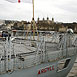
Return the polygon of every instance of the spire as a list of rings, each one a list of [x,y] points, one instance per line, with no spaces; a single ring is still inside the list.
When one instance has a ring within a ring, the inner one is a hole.
[[[39,18],[38,16],[37,21],[39,24]]]
[[[52,18],[52,23],[54,23],[54,18]]]
[[[39,21],[40,17],[39,19],[39,16],[37,20]]]
[[[43,22],[45,20],[43,17]]]
[[[47,17],[47,20],[49,20],[49,17]]]

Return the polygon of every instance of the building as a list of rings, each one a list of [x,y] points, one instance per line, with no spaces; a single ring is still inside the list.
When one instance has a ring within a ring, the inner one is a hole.
[[[36,24],[38,29],[41,30],[53,30],[55,28],[53,26],[55,22],[54,23],[54,18],[51,19],[53,20],[49,20],[49,17],[47,17],[46,21],[44,17],[41,21],[38,17]]]

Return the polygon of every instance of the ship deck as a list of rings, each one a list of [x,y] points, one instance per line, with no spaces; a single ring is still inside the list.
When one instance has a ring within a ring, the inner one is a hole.
[[[65,57],[75,55],[77,53],[76,48],[77,50],[77,47],[73,45],[72,46],[67,48],[68,49],[62,48],[60,46],[59,41],[55,42],[56,41],[50,42],[52,41],[45,41],[47,42],[41,41],[28,40],[22,39],[14,39],[11,43],[10,41],[11,54],[12,55],[14,55],[14,58],[10,61],[11,65],[11,69],[18,70],[16,69],[21,69],[31,67],[42,63],[46,61],[51,62]],[[1,41],[0,39],[0,61],[1,59],[0,67],[3,66],[3,68],[1,68],[1,72],[4,72],[5,70],[5,62],[4,58],[5,52],[5,47],[7,51],[7,49],[10,50],[8,47],[9,47],[9,41],[8,44],[7,43],[6,48],[5,46],[6,42],[5,41]],[[6,68],[10,67],[6,65]],[[6,57],[8,57],[8,54],[10,53],[8,53]],[[13,66],[14,64],[14,68]],[[9,64],[9,61],[8,62]]]

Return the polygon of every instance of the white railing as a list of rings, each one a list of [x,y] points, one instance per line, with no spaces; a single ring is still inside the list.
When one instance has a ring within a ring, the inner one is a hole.
[[[9,70],[5,70],[5,63],[4,65],[5,61],[6,60],[1,61],[0,59],[0,74],[5,73],[7,72],[5,71],[10,71],[11,72],[17,70],[24,69],[34,66],[38,65],[42,63],[44,63],[44,59],[43,62],[41,57],[40,59],[41,54],[37,55],[36,55],[24,58],[24,61],[20,60],[19,57],[17,57],[15,58],[10,61],[8,61],[8,64],[9,66],[6,66],[6,69],[9,68],[7,69]],[[52,62],[52,61],[60,59],[64,57],[68,57],[66,55],[66,52],[63,52],[66,50],[62,51],[61,50],[59,51],[51,52],[47,54],[48,58],[47,60],[48,62]],[[68,51],[67,55],[68,53],[68,56],[70,56],[75,55],[77,52],[77,48],[69,48]],[[11,61],[11,65],[10,66],[9,64]]]
[[[2,53],[1,57],[0,58],[0,74],[6,73],[7,72],[11,72],[17,70],[24,69],[38,65],[42,63],[49,62],[53,62],[51,61],[57,60],[62,58],[71,56],[77,54],[77,47],[73,47],[75,46],[65,48],[65,46],[63,49],[59,49],[54,51],[55,50],[51,50],[47,49],[46,45],[44,40],[40,42],[42,43],[39,45],[43,45],[41,46],[38,45],[38,47],[39,47],[37,51],[38,53],[30,55],[25,56],[27,55],[22,56],[24,55],[21,56],[23,57],[18,56],[17,57],[15,53],[15,58],[11,59],[7,58],[9,57],[7,56],[9,54],[6,55],[4,54],[3,54],[5,51],[5,49],[2,49],[3,52]],[[3,59],[5,60],[2,60],[2,56],[6,56],[7,57]],[[14,54],[14,52],[15,51],[11,50],[11,54]],[[52,44],[51,46],[54,48]],[[7,44],[6,44],[6,45],[10,46]],[[22,44],[21,46],[23,46]],[[4,48],[3,46],[2,48]],[[7,48],[6,46],[5,48]],[[11,47],[12,49],[12,46]]]

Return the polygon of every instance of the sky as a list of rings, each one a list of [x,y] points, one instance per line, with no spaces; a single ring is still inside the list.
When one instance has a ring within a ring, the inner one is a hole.
[[[51,21],[52,17],[53,17],[56,23],[57,22],[68,22],[66,23],[73,22],[77,22],[77,0],[35,0],[35,19],[36,21],[38,17],[39,17],[41,21],[44,17],[46,19],[48,16]],[[32,14],[33,16],[32,11],[32,3],[11,3],[5,0],[0,0],[0,19],[3,20],[18,20],[23,21],[21,20],[30,21],[32,20]]]

